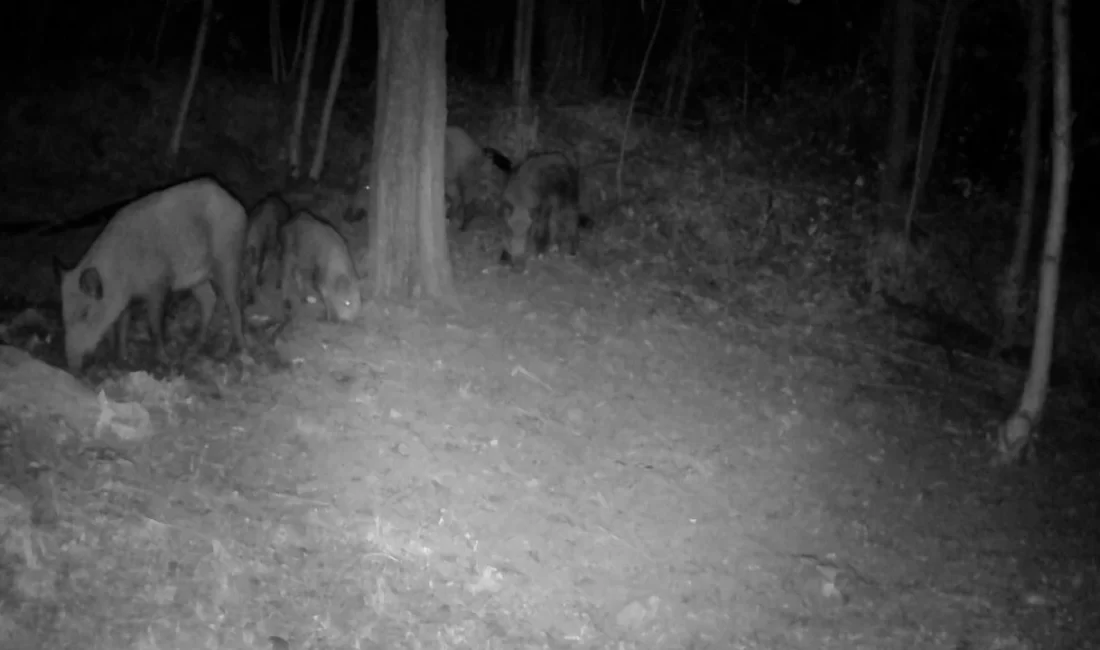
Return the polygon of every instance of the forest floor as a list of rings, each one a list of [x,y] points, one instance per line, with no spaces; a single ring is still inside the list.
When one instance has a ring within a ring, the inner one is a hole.
[[[656,269],[549,257],[517,276],[495,265],[497,233],[488,225],[453,237],[461,312],[414,304],[368,304],[356,324],[325,324],[307,309],[281,334],[277,348],[289,367],[221,384],[218,398],[195,398],[138,453],[148,473],[98,468],[95,494],[134,493],[128,503],[83,493],[68,515],[109,537],[110,543],[73,540],[59,552],[74,566],[47,609],[0,592],[6,647],[143,648],[978,648],[1087,648],[1096,643],[1098,582],[1094,539],[1081,536],[1096,517],[1096,470],[1073,468],[1057,458],[1031,469],[991,471],[987,438],[950,412],[960,386],[909,387],[879,383],[858,359],[877,352],[837,332],[759,321],[674,285]],[[11,632],[37,610],[37,641]],[[934,417],[915,400],[940,404]],[[47,251],[22,244],[39,261]]]
[[[876,649],[1008,650],[1100,647],[1100,570],[1095,539],[1100,510],[1097,437],[1068,438],[1052,418],[1039,463],[1026,468],[990,469],[990,424],[1009,409],[1019,382],[1001,377],[1000,391],[944,368],[938,352],[836,325],[798,304],[789,316],[761,315],[740,298],[691,284],[656,255],[635,254],[598,223],[575,260],[551,256],[514,275],[497,264],[503,227],[487,218],[450,237],[460,311],[425,303],[367,303],[358,321],[344,325],[320,322],[316,306],[303,310],[270,346],[262,344],[277,302],[270,287],[250,313],[252,356],[156,380],[155,436],[122,451],[88,448],[30,467],[11,413],[0,413],[0,647],[4,650],[431,648]],[[104,100],[27,102],[24,125],[9,114],[12,131],[26,139],[1,155],[3,222],[50,220],[126,196],[148,185],[165,129],[148,106],[175,106],[178,84],[163,83],[160,100],[135,93],[130,114],[113,107],[114,122],[92,118],[126,94],[97,83]],[[68,237],[0,236],[0,325],[9,326],[21,296],[52,317],[57,348],[57,289],[50,258],[77,261],[94,232],[86,228]],[[225,99],[211,90],[208,104],[247,125],[264,123],[226,98],[238,96],[268,110],[274,101],[230,85]],[[362,248],[364,227],[343,223],[339,206],[316,205]],[[48,487],[37,496],[19,491],[19,471]],[[170,313],[174,342],[189,312]],[[744,294],[768,292],[748,281],[735,285]],[[53,526],[35,518],[47,500]],[[212,161],[233,157],[211,145]],[[769,270],[744,268],[750,280]]]

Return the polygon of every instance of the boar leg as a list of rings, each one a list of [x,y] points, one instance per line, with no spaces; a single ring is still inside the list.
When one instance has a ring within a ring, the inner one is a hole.
[[[165,348],[163,331],[164,327],[164,307],[168,292],[164,290],[153,290],[145,297],[146,313],[150,328],[151,336],[154,343],[157,359],[163,363],[167,363],[168,359]]]

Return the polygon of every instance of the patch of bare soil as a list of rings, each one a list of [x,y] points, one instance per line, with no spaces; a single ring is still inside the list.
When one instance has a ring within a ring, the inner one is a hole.
[[[192,388],[146,401],[157,434],[139,445],[57,445],[45,467],[26,465],[28,430],[55,427],[34,414],[4,419],[5,488],[0,494],[0,639],[2,647],[178,648],[1088,648],[1100,619],[1094,528],[1097,519],[1096,470],[1053,457],[1039,469],[995,473],[983,466],[988,450],[980,425],[956,408],[961,387],[948,384],[919,391],[886,379],[878,350],[828,329],[739,315],[640,266],[593,269],[588,262],[554,258],[532,263],[524,276],[507,273],[488,260],[481,233],[470,233],[458,271],[463,312],[443,312],[421,304],[370,304],[352,326],[318,322],[319,309],[304,309],[276,344],[289,370],[236,365],[232,380],[207,373],[217,390],[197,391],[198,379],[164,381]],[[32,522],[44,498],[57,505],[51,525]]]

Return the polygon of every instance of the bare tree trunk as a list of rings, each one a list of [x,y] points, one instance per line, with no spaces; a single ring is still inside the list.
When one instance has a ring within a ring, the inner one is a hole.
[[[675,56],[669,63],[669,78],[663,112],[664,116],[678,122],[682,118],[687,96],[690,91],[693,63],[694,42],[696,31],[696,20],[697,10],[696,1],[692,0],[683,5],[685,11],[681,17],[681,28]]]
[[[605,56],[606,62],[604,68],[605,76],[606,71],[610,69],[617,56],[617,47],[620,43],[619,37],[622,33],[622,29],[624,9],[620,3],[616,10],[616,20],[614,21]]]
[[[915,0],[895,0],[893,21],[894,44],[892,74],[891,109],[887,137],[886,163],[883,172],[880,190],[880,199],[889,214],[896,220],[901,212],[888,207],[900,204],[902,178],[910,156],[908,141],[910,102],[914,64]],[[893,223],[893,229],[900,231],[899,224]]]
[[[283,80],[285,57],[283,50],[281,33],[280,6],[280,0],[269,0],[269,43],[271,71],[273,83],[278,84]]]
[[[994,464],[1003,465],[1017,462],[1031,454],[1047,393],[1054,332],[1060,261],[1065,229],[1065,217],[1072,171],[1071,128],[1072,124],[1070,31],[1069,0],[1053,0],[1052,16],[1054,61],[1054,127],[1052,137],[1052,185],[1040,280],[1038,308],[1030,371],[1017,409],[1001,427]]]
[[[588,43],[586,36],[588,28],[588,20],[589,12],[583,11],[576,11],[577,17],[576,35],[577,45],[573,59],[572,71],[575,78],[581,78],[585,72],[586,50]]]
[[[531,99],[531,58],[533,41],[534,13],[534,0],[517,0],[517,11],[515,27],[515,41],[513,57],[513,83],[514,103],[516,107],[516,122],[515,141],[516,153],[520,158],[524,157],[537,140],[538,125]]]
[[[1026,77],[1027,107],[1024,128],[1021,135],[1022,177],[1021,199],[1017,219],[1017,229],[1012,258],[1003,278],[998,295],[998,303],[1001,320],[1001,330],[999,339],[990,354],[995,357],[1015,340],[1021,314],[1020,293],[1031,243],[1033,214],[1035,205],[1038,180],[1041,143],[1040,139],[1041,103],[1045,59],[1044,48],[1045,42],[1044,35],[1047,0],[1030,0],[1025,6],[1029,13],[1029,44]]]
[[[751,34],[755,33],[755,28],[763,0],[757,0],[751,11],[748,30],[750,37],[746,38],[744,42],[742,90],[742,122],[747,124],[748,116],[747,116],[750,103],[750,85],[753,75],[753,67],[751,63],[750,53],[751,49]]]
[[[680,59],[681,52],[677,51],[676,55],[668,60],[664,66],[665,76],[665,96],[661,108],[661,116],[667,118],[671,117],[675,98],[681,80],[678,73],[678,69],[682,63]]]
[[[950,80],[954,48],[960,21],[963,0],[947,0],[942,18],[940,34],[926,90],[920,139],[917,151],[917,161],[909,205],[905,218],[906,241],[909,241],[912,219],[922,196],[937,148]]]
[[[683,54],[679,95],[671,116],[678,124],[683,121],[688,97],[693,87],[693,79],[696,68],[696,58],[697,44],[700,26],[698,0],[692,0],[687,7],[689,14],[685,19],[684,32],[682,36],[682,50]]]
[[[327,137],[331,122],[331,117],[340,83],[349,47],[351,30],[353,25],[355,0],[345,0],[343,20],[338,47],[332,69],[329,86],[323,110],[321,123],[318,133],[314,151],[314,157],[309,174],[309,178],[314,181],[319,181],[326,149]]]
[[[160,58],[161,46],[162,39],[171,5],[171,0],[164,0],[164,4],[159,19],[154,41],[152,57],[152,65],[154,68],[158,67]]]
[[[547,19],[546,37],[548,41],[556,44],[556,51],[553,57],[546,59],[546,63],[553,60],[553,67],[547,75],[544,91],[545,95],[551,95],[554,84],[558,81],[563,69],[567,67],[566,62],[566,53],[573,47],[572,40],[572,31],[568,28],[573,12],[571,7],[564,17],[559,15],[553,15]],[[551,11],[555,8],[562,8],[562,5],[554,3],[547,3]]]
[[[302,0],[302,4],[299,17],[298,28],[296,33],[294,53],[287,73],[287,77],[291,77],[297,73],[303,54],[303,43],[306,31],[307,15],[309,4],[309,0]]]
[[[565,17],[568,13],[568,8],[564,0],[540,0],[537,6],[538,11],[542,14],[541,18],[533,21],[542,28],[541,50],[542,78],[548,82],[553,80],[553,67],[560,62],[564,44]]]
[[[288,152],[289,175],[291,179],[297,179],[300,173],[302,133],[312,70],[325,0],[313,0],[315,2],[310,24],[303,65],[300,75],[298,93],[292,127],[289,135]]]
[[[168,149],[168,158],[173,161],[178,154],[181,145],[183,130],[190,104],[194,94],[206,42],[212,11],[212,0],[203,0],[201,16],[190,68],[189,77],[184,90]]]
[[[457,308],[448,249],[444,211],[444,134],[447,120],[445,60],[446,48],[445,8],[443,0],[378,0],[380,37],[376,123],[371,165],[373,208],[370,243],[375,297],[396,295],[437,298]]]
[[[622,177],[625,155],[625,150],[633,109],[640,91],[651,53],[658,33],[661,27],[664,11],[666,4],[665,0],[661,0],[655,24],[640,67],[639,73],[629,106],[623,129],[623,136],[621,142],[619,159],[616,172],[616,178],[617,196],[621,199],[623,195]]]

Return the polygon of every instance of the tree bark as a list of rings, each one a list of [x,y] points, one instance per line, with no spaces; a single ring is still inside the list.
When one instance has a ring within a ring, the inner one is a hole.
[[[168,16],[172,0],[164,0],[164,4],[159,18],[154,40],[152,58],[152,67],[155,68],[159,66],[162,39]]]
[[[281,83],[283,74],[285,57],[282,46],[280,12],[280,0],[269,0],[269,47],[271,71],[273,83],[277,84]]]
[[[373,209],[371,223],[370,251],[374,296],[383,297],[397,295],[435,298],[456,307],[444,216],[444,143],[447,118],[445,61],[446,47],[445,9],[444,0],[379,0],[379,46],[377,107],[371,169]]]
[[[607,10],[603,1],[593,1],[588,6],[588,18],[584,35],[585,45],[584,73],[590,88],[598,93],[602,89],[606,77],[607,61],[605,20],[604,15]]]
[[[658,33],[661,27],[666,4],[666,0],[661,0],[655,24],[643,58],[634,90],[628,108],[628,112],[624,124],[619,156],[616,172],[616,180],[617,196],[621,199],[623,195],[623,175],[626,142],[628,136],[633,109],[640,91],[650,56]]]
[[[994,465],[1013,464],[1034,454],[1034,441],[1041,418],[1049,383],[1049,370],[1052,353],[1061,254],[1065,228],[1065,217],[1072,171],[1071,133],[1072,119],[1071,97],[1069,0],[1053,0],[1052,16],[1054,61],[1054,127],[1052,137],[1052,185],[1040,278],[1039,300],[1030,370],[1018,407],[1001,427]]]
[[[908,224],[922,197],[937,149],[951,76],[954,50],[965,0],[947,0],[941,25],[941,32],[935,57],[935,76],[930,75],[930,80],[926,95],[928,101],[921,132],[921,138],[917,153],[916,171],[911,195],[910,210],[906,220]]]
[[[892,210],[889,206],[897,206],[901,201],[901,185],[904,171],[910,157],[908,141],[908,131],[910,119],[910,102],[914,64],[915,0],[895,0],[893,21],[894,43],[892,72],[891,109],[887,137],[887,147],[880,191],[880,199],[889,214],[896,222],[901,210]],[[901,231],[899,223],[893,223],[894,229]]]
[[[1011,346],[1015,340],[1021,314],[1020,292],[1031,244],[1033,213],[1035,207],[1041,145],[1040,130],[1042,107],[1041,99],[1043,86],[1045,65],[1044,34],[1047,0],[1029,0],[1026,5],[1029,15],[1029,43],[1026,76],[1027,105],[1024,127],[1021,136],[1022,178],[1021,198],[1017,220],[1017,228],[1012,257],[1004,275],[998,296],[998,304],[1001,320],[1001,333],[990,355],[996,357],[1002,350]]]
[[[569,9],[564,0],[540,0],[538,7],[541,17],[536,22],[541,26],[542,34],[541,52],[542,70],[541,78],[549,83],[553,83],[554,70],[560,63],[566,38],[564,37],[567,17]]]
[[[544,29],[544,38],[546,42],[555,44],[545,46],[547,56],[544,60],[545,83],[544,90],[545,95],[551,95],[554,86],[560,78],[563,72],[569,68],[567,61],[572,61],[572,57],[567,57],[567,52],[575,51],[575,44],[573,40],[573,30],[569,27],[575,11],[561,3],[552,1],[546,4],[547,12]]]
[[[327,136],[330,128],[332,111],[341,81],[342,73],[350,43],[350,37],[354,16],[354,8],[355,0],[345,0],[343,20],[338,47],[332,69],[329,86],[322,114],[322,118],[316,141],[313,160],[309,174],[309,178],[313,181],[319,181],[324,159],[327,142]]]
[[[683,5],[683,13],[680,18],[680,32],[674,56],[667,63],[667,75],[666,94],[662,111],[663,116],[677,122],[681,119],[689,90],[692,76],[695,28],[696,4],[694,0],[690,0]]]
[[[292,77],[297,73],[302,57],[304,40],[306,32],[307,16],[309,5],[309,0],[302,0],[302,4],[299,17],[298,26],[295,39],[295,47],[287,76]]]
[[[304,56],[303,66],[300,74],[298,94],[291,131],[289,135],[288,152],[289,177],[296,180],[300,175],[302,133],[312,70],[314,62],[322,15],[324,10],[325,0],[315,0],[314,8],[310,24]]]
[[[196,38],[188,79],[186,83],[168,149],[168,156],[171,161],[177,156],[181,145],[183,131],[189,107],[193,97],[201,65],[212,12],[212,0],[203,0],[200,22]]]
[[[515,140],[516,154],[521,159],[525,156],[537,140],[537,121],[531,101],[531,59],[533,40],[534,14],[534,0],[517,0],[517,10],[515,26],[515,42],[513,56],[513,96],[516,109]]]

